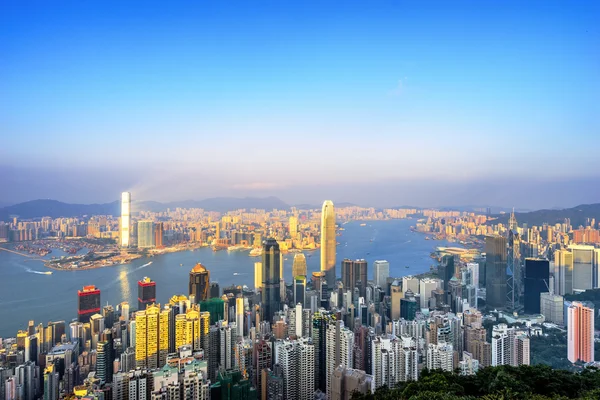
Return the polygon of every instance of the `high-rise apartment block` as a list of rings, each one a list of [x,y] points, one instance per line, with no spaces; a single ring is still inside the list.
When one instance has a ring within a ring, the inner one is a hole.
[[[594,308],[593,304],[573,301],[567,311],[567,326],[568,336],[567,340],[568,350],[568,359],[573,363],[578,361],[587,362],[594,362]]]

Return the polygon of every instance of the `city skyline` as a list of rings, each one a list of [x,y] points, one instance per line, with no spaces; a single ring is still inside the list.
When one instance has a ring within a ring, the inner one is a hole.
[[[425,206],[484,204],[544,208],[594,202],[600,195],[594,152],[583,150],[600,145],[596,118],[600,89],[596,43],[600,7],[593,1],[570,7],[542,2],[506,2],[501,6],[437,2],[369,6],[350,2],[343,8],[313,3],[272,4],[268,7],[181,4],[168,6],[150,0],[143,5],[77,4],[59,9],[38,1],[34,11],[23,2],[4,2],[0,23],[2,64],[0,68],[0,129],[5,140],[0,151],[0,183],[4,190],[0,202],[14,203],[42,197],[84,203],[109,201],[108,190],[136,192],[138,197],[161,201],[222,196],[278,196],[289,202],[315,203],[324,198],[378,206],[413,204]]]

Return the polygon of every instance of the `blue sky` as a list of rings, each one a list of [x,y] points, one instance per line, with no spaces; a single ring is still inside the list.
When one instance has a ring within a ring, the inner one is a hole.
[[[600,4],[596,2],[505,2],[487,1],[337,2],[327,1],[219,2],[7,1],[0,3],[0,187],[0,201],[10,202],[49,197],[72,202],[109,201],[127,188],[143,199],[174,200],[222,195],[241,196],[277,195],[290,202],[316,202],[324,198],[380,205],[408,204],[431,205],[482,203],[539,207],[598,201],[600,126]],[[476,194],[484,184],[501,193],[515,190],[517,180],[521,189],[510,196]],[[555,186],[562,183],[575,187],[571,193],[557,193]]]

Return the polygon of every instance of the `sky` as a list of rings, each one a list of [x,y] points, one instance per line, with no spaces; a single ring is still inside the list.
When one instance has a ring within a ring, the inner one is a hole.
[[[0,204],[45,198],[77,203],[113,202],[126,189],[137,199],[167,201],[225,196],[277,196],[290,203],[319,203],[324,199],[376,206],[413,205],[423,206],[488,205],[533,208],[569,206],[600,201],[600,2],[594,1],[255,1],[177,1],[0,1]]]

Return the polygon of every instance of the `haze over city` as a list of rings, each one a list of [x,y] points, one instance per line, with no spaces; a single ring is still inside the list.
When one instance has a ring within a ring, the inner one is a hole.
[[[528,208],[565,207],[596,201],[600,193],[597,156],[600,102],[599,9],[597,2],[580,2],[568,9],[555,2],[504,2],[500,5],[465,2],[383,3],[346,2],[342,5],[311,2],[292,3],[233,4],[82,2],[51,2],[5,1],[0,11],[0,135],[0,203],[13,203],[40,198],[82,203],[115,201],[115,192],[134,191],[137,199],[168,201],[223,196],[277,196],[291,204],[318,204],[325,198],[373,206],[430,206],[478,204]]]

